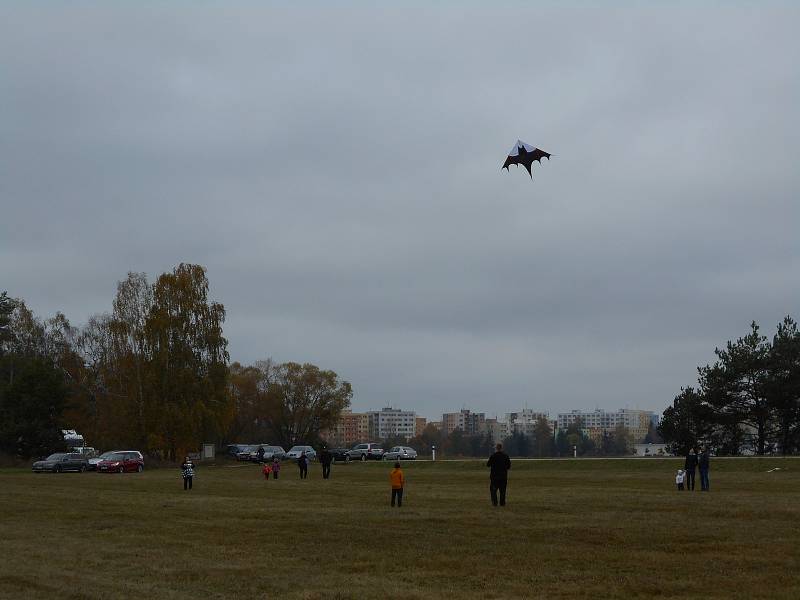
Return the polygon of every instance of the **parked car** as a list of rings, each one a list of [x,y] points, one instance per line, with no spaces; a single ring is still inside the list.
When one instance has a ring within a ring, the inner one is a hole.
[[[130,472],[142,472],[144,469],[144,459],[140,452],[127,450],[129,451],[117,451],[113,453],[107,458],[101,461],[97,465],[97,472],[115,472],[119,473]]]
[[[271,461],[276,457],[281,460],[286,459],[286,452],[282,447],[262,444],[263,445],[256,446],[254,451],[251,452],[250,456],[250,460],[255,462],[264,461]],[[263,453],[259,459],[259,449],[263,449]]]
[[[115,454],[121,451],[109,451],[104,453],[99,456],[93,457],[88,459],[88,470],[97,470],[97,466],[101,461],[109,458]]]
[[[383,460],[415,460],[417,457],[417,453],[413,448],[400,446],[395,446],[383,454]]]
[[[384,452],[383,448],[379,444],[373,443],[366,443],[362,444],[359,444],[353,447],[348,453],[351,459],[364,461],[369,460],[380,460]]]
[[[350,462],[351,458],[349,454],[349,449],[345,448],[336,448],[329,450],[334,462]]]
[[[229,457],[233,458],[237,458],[238,454],[246,449],[250,445],[244,444],[231,444],[226,446],[225,452]]]
[[[304,446],[298,445],[292,447],[286,454],[286,459],[297,460],[304,451],[306,456],[309,460],[316,460],[316,451],[310,446]]]
[[[257,446],[253,445],[246,445],[244,446],[240,446],[240,451],[236,453],[236,459],[239,461],[249,461],[251,453],[257,449]]]
[[[79,453],[56,453],[49,456],[45,459],[35,462],[32,466],[33,472],[52,472],[59,473],[65,471],[70,471],[83,472],[87,470],[88,464],[86,458]]]

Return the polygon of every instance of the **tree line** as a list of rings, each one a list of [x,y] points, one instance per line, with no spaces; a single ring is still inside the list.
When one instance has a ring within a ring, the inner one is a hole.
[[[352,397],[351,385],[333,372],[310,364],[259,362],[250,366],[229,362],[228,342],[223,333],[226,308],[208,297],[209,287],[205,267],[183,263],[150,284],[144,273],[131,273],[118,284],[110,312],[91,316],[83,327],[73,327],[62,313],[43,320],[34,315],[22,299],[10,297],[6,291],[0,297],[0,451],[26,457],[40,455],[63,447],[62,427],[78,429],[91,445],[103,448],[132,447],[170,460],[207,442],[222,444],[246,437],[266,439],[288,446],[300,441],[311,442],[335,422]]]
[[[718,454],[737,455],[745,453],[761,455],[775,453],[792,454],[800,450],[800,333],[794,320],[788,315],[777,327],[776,333],[769,339],[760,333],[759,326],[753,321],[747,334],[715,350],[716,362],[698,368],[697,386],[682,388],[670,407],[665,410],[660,426],[661,433],[673,452],[684,453],[699,444],[709,444]]]

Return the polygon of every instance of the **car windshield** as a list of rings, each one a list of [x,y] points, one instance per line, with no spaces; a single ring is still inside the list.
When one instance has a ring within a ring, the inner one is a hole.
[[[116,452],[106,452],[99,456],[100,460],[105,460],[109,459],[116,454],[114,453]]]
[[[394,447],[389,451],[392,452],[397,452],[401,451],[401,448],[399,447]]]
[[[120,461],[124,459],[124,454],[122,453],[111,453],[104,457],[104,460],[113,461]]]
[[[307,447],[303,446],[293,446],[290,451],[291,452],[305,452]]]
[[[47,457],[48,462],[49,461],[53,461],[60,460],[66,457],[68,455],[61,453],[56,453],[58,454],[53,454]]]

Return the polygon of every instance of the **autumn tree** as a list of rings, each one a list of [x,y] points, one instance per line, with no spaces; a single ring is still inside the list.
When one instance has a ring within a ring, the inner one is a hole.
[[[318,440],[320,431],[332,428],[339,418],[343,410],[349,407],[352,396],[352,389],[350,383],[341,380],[334,371],[321,369],[314,365],[289,362],[274,366],[274,374],[268,389],[268,393],[272,408],[270,419],[270,427],[278,444],[286,448],[302,443],[312,444]]]
[[[272,427],[272,419],[276,412],[275,402],[277,398],[275,394],[268,394],[269,386],[273,376],[274,365],[271,360],[258,361],[253,365],[244,366],[237,362],[232,363],[229,368],[229,381],[233,406],[233,416],[226,437],[227,442],[234,443],[243,440],[258,440],[263,442],[268,441],[273,432]]]
[[[233,417],[233,406],[228,388],[227,342],[222,333],[225,311],[223,305],[208,299],[209,285],[205,269],[201,266],[182,263],[170,273],[162,274],[153,286],[153,304],[144,324],[144,343],[150,362],[147,378],[147,385],[151,399],[147,419],[154,426],[148,428],[148,447],[164,449],[168,457],[174,459],[179,451],[196,448],[204,440],[213,441],[222,436]]]

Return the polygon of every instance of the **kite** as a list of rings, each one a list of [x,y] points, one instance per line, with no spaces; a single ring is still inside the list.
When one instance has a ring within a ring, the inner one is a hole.
[[[541,158],[546,156],[549,161],[551,154],[537,148],[535,148],[524,142],[519,139],[511,150],[502,167],[509,171],[508,166],[514,164],[518,166],[521,164],[525,167],[532,179],[531,165],[533,161],[538,161],[541,165]]]

